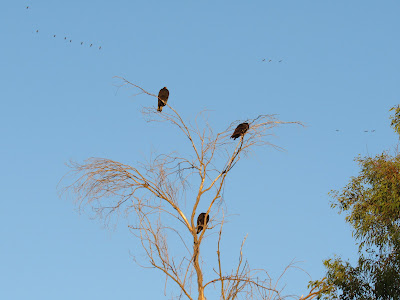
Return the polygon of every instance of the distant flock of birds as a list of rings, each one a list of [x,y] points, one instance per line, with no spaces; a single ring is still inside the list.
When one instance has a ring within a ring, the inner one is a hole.
[[[268,59],[268,61],[265,57],[264,59],[263,57],[262,62],[273,62],[273,60],[272,59]],[[280,63],[284,60],[280,59],[282,60],[278,60],[278,63]]]
[[[364,130],[365,133],[371,132],[372,133],[376,131],[375,129],[373,130],[368,131],[370,130]],[[334,131],[338,132],[341,130],[337,129]]]
[[[69,40],[70,43],[73,41],[70,39],[67,39],[67,37],[63,37],[65,38],[63,39],[68,41]],[[92,47],[93,45],[93,43],[90,43],[89,47]],[[80,41],[80,45],[83,45],[84,44],[83,40],[81,43]],[[97,48],[100,50],[103,48],[100,46]],[[36,33],[39,33],[39,30],[36,30]],[[56,36],[54,33],[53,37],[55,38]]]
[[[158,97],[158,106],[157,110],[158,112],[162,112],[163,107],[165,106],[168,100],[169,96],[169,91],[167,87],[163,87],[159,92]],[[231,138],[235,140],[236,139],[242,136],[247,132],[249,128],[249,123],[245,122],[238,125],[231,136]],[[197,219],[197,234],[199,234],[206,226],[206,225],[209,221],[209,214],[208,216],[207,213],[200,213]]]
[[[274,61],[272,59],[268,59],[264,58],[263,57],[262,62],[267,62],[269,63]],[[64,40],[69,40],[70,44],[72,41],[72,39],[67,39],[67,37],[64,37]],[[90,45],[88,46],[91,47],[93,46],[93,43],[86,43]],[[281,60],[278,60],[278,64],[279,63],[283,62],[282,58]],[[82,45],[85,43],[82,41],[81,40],[80,45]],[[26,9],[30,9],[30,6],[26,6]],[[100,46],[97,48],[100,50],[103,48]],[[39,33],[39,31],[37,28],[36,33]],[[55,38],[56,36],[54,33],[53,37]]]
[[[72,43],[72,39],[67,38],[69,39],[66,38],[68,37],[64,37],[64,40],[69,41],[71,43]],[[88,47],[92,47],[94,44],[92,43],[88,44],[90,43],[86,43],[90,46]],[[84,42],[82,41],[81,40],[80,45],[84,45]],[[56,34],[53,34],[53,38],[56,38]],[[99,46],[98,49],[101,50],[102,48],[102,46]],[[29,9],[30,7],[31,6],[26,6],[26,9]],[[39,33],[39,29],[38,30],[37,28],[36,33]]]

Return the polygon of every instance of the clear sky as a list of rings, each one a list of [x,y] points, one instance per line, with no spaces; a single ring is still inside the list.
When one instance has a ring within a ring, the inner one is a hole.
[[[19,0],[2,2],[0,13],[0,100],[1,171],[0,208],[0,299],[98,299],[163,299],[164,278],[158,271],[137,267],[129,253],[140,253],[139,243],[128,231],[125,220],[114,230],[104,229],[102,224],[76,212],[72,199],[59,199],[56,186],[68,169],[64,164],[71,159],[81,162],[88,157],[105,157],[125,163],[134,163],[143,159],[152,151],[173,150],[185,141],[168,128],[144,122],[140,109],[154,99],[143,95],[132,97],[138,91],[115,88],[113,76],[122,76],[154,93],[166,85],[170,91],[170,103],[188,119],[204,108],[211,110],[210,119],[217,130],[222,130],[234,120],[253,118],[260,114],[277,114],[283,121],[301,121],[308,127],[290,125],[274,131],[271,142],[286,149],[283,153],[268,147],[258,149],[238,166],[229,179],[225,191],[226,210],[230,215],[223,241],[228,261],[236,262],[238,248],[243,237],[248,234],[245,253],[252,267],[268,269],[274,277],[294,258],[315,280],[323,275],[322,260],[337,254],[354,261],[356,247],[342,215],[337,215],[330,207],[329,190],[342,188],[351,176],[357,175],[358,168],[352,159],[358,155],[373,155],[394,147],[398,139],[389,127],[389,108],[399,103],[400,85],[400,2],[396,0],[378,1],[298,1],[209,1],[122,1],[24,1]],[[294,269],[285,280],[288,293],[305,294],[308,276]],[[206,268],[214,265],[215,253],[210,251]]]

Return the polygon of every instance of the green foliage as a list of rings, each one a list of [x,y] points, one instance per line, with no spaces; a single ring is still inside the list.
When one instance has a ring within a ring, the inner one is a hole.
[[[330,194],[334,200],[331,207],[338,209],[338,212],[346,215],[345,219],[353,228],[353,235],[359,244],[359,259],[356,267],[338,257],[323,261],[327,270],[326,283],[330,288],[320,293],[318,299],[364,300],[389,300],[400,299],[400,153],[394,156],[385,153],[372,157],[359,157],[355,159],[361,168],[358,177],[352,177],[342,191],[331,191]],[[400,135],[400,105],[391,109],[395,111],[395,116],[391,117],[392,121],[391,125]],[[321,282],[310,282],[310,286],[314,287]]]
[[[389,118],[391,118],[391,126],[400,136],[400,105],[398,105],[396,106],[391,108],[390,111],[395,111],[395,114]]]
[[[331,288],[320,294],[318,299],[364,300],[376,300],[380,299],[385,300],[399,299],[400,295],[400,257],[397,250],[389,254],[382,254],[375,257],[371,256],[367,258],[361,255],[359,259],[357,267],[353,267],[349,262],[345,262],[340,258],[329,259],[324,261],[324,264],[327,269],[327,283]]]
[[[355,158],[359,164],[361,169],[359,176],[351,178],[350,182],[341,192],[333,191],[330,193],[335,200],[331,206],[339,209],[339,213],[343,212],[347,213],[346,220],[354,229],[354,236],[360,243],[360,250],[367,250],[372,246],[376,247],[380,250],[393,247],[399,240],[400,198],[400,155],[393,156],[383,153],[375,157]]]

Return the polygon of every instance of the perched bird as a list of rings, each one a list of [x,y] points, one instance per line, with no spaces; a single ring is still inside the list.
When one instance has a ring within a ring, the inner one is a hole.
[[[198,234],[202,231],[205,226],[209,221],[209,215],[207,215],[207,219],[205,223],[205,219],[206,213],[200,213],[197,219],[197,234]]]
[[[169,90],[165,87],[159,91],[158,98],[158,111],[161,112],[163,108],[166,104],[168,100],[169,96]]]
[[[247,131],[249,128],[249,124],[245,122],[238,125],[235,130],[231,137],[231,138],[235,139],[241,137],[239,136],[244,136],[244,135]]]

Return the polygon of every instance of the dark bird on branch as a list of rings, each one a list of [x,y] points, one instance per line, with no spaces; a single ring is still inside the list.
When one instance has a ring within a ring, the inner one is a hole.
[[[200,213],[197,219],[197,234],[199,234],[203,229],[209,221],[209,215],[207,215],[207,219],[205,223],[205,219],[206,213]]]
[[[231,137],[231,138],[235,139],[241,137],[239,136],[244,136],[244,135],[247,131],[249,128],[249,124],[247,123],[242,123],[238,125],[235,130]]]
[[[165,87],[159,91],[158,98],[158,111],[161,112],[163,108],[166,104],[168,100],[169,96],[169,90]]]

